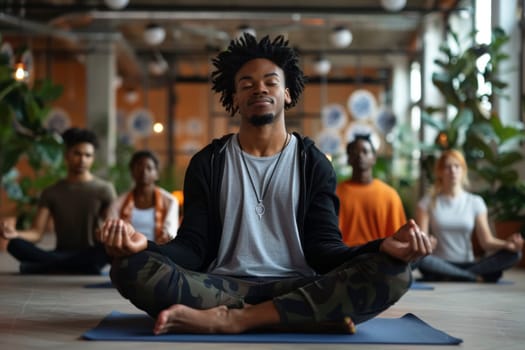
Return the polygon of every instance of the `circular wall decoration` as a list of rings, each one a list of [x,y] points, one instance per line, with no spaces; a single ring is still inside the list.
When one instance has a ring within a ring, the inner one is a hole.
[[[349,97],[347,104],[348,109],[351,113],[354,119],[359,120],[365,119],[373,116],[376,110],[377,106],[376,100],[373,94],[367,90],[362,89],[358,89],[352,93]]]
[[[130,132],[134,135],[138,136],[142,136],[142,137],[150,135],[152,131],[153,122],[153,118],[150,111],[143,109],[139,109],[131,113],[128,120],[128,124]]]
[[[67,112],[61,108],[55,107],[50,110],[47,116],[44,124],[47,129],[53,131],[57,132],[61,134],[62,133],[71,126],[71,121]]]
[[[186,122],[185,129],[187,134],[193,136],[199,136],[203,134],[204,130],[204,126],[202,120],[201,120],[197,117],[190,117]]]
[[[317,137],[317,145],[322,152],[326,154],[333,155],[339,153],[341,150],[342,145],[342,141],[339,133],[332,129],[324,129]]]
[[[325,128],[330,129],[341,129],[346,124],[347,120],[347,116],[343,106],[336,104],[331,104],[322,108],[321,114],[321,118],[322,124]]]
[[[386,135],[387,134],[393,129],[396,124],[397,121],[395,115],[389,110],[384,108],[379,111],[379,112],[376,117],[375,122],[376,125],[379,131]]]

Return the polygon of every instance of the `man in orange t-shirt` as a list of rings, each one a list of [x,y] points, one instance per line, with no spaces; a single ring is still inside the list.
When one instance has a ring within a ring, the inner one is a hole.
[[[352,177],[337,186],[336,193],[340,200],[339,219],[339,225],[345,243],[350,246],[360,245],[373,240],[390,236],[406,222],[406,217],[401,199],[395,189],[378,179],[373,178],[372,171],[376,161],[376,153],[369,135],[357,135],[354,140],[347,145],[348,164],[352,167]]]

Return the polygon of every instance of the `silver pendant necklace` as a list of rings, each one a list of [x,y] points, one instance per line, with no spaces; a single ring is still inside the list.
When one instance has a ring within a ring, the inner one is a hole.
[[[263,183],[261,197],[258,193],[250,172],[243,154],[244,152],[239,139],[239,134],[237,134],[237,139],[239,147],[241,151],[241,158],[248,175],[251,185],[257,199],[257,203],[255,207],[255,211],[261,221],[263,215],[265,212],[265,207],[263,202],[268,189],[276,169],[281,159],[284,150],[288,142],[289,135],[287,132],[286,137],[279,155],[277,160],[273,168],[266,186],[265,187]]]

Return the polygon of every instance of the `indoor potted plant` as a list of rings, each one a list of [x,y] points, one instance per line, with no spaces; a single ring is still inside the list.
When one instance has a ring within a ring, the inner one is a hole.
[[[40,191],[60,176],[60,166],[62,158],[62,141],[59,135],[45,127],[44,123],[50,108],[49,103],[59,97],[62,92],[62,87],[53,84],[48,80],[37,81],[32,87],[27,82],[14,79],[10,56],[4,53],[0,53],[0,162],[1,186],[9,198],[16,203],[17,226],[27,226],[32,220],[31,212],[36,208],[35,203]],[[32,176],[21,177],[18,171],[19,162],[23,157],[32,171]]]

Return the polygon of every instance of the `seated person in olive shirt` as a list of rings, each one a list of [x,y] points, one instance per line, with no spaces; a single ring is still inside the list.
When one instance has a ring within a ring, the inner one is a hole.
[[[20,273],[54,273],[58,272],[69,273],[98,274],[107,262],[108,258],[103,247],[95,242],[95,232],[106,218],[109,207],[116,195],[113,185],[94,176],[90,170],[93,165],[95,150],[98,145],[96,135],[91,131],[74,128],[65,131],[62,136],[66,147],[64,157],[67,169],[67,176],[44,190],[41,195],[38,210],[31,228],[27,230],[17,230],[6,222],[0,221],[0,237],[10,240],[7,247],[10,254],[20,261]],[[53,220],[56,236],[56,249],[49,251],[40,248],[35,243],[41,240],[50,219]]]

